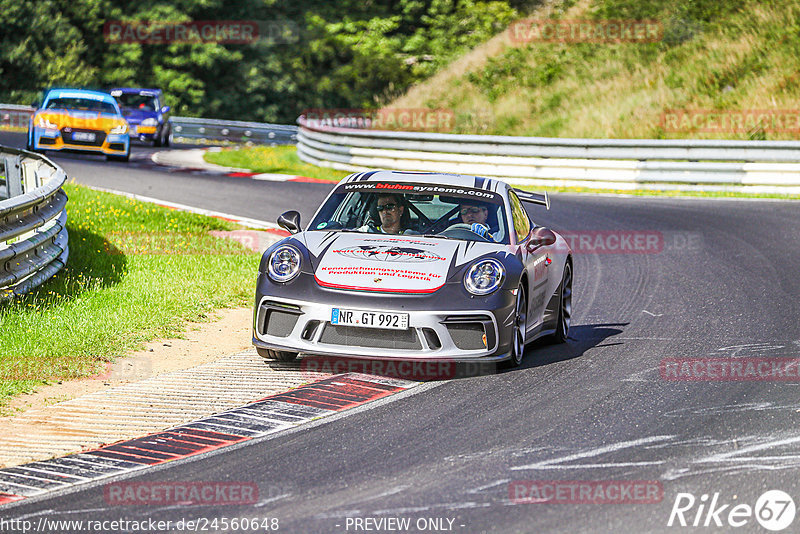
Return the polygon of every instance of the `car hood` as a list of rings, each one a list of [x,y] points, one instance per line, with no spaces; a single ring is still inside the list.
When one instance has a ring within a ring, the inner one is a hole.
[[[442,287],[449,277],[451,271],[480,256],[498,250],[502,245],[486,243],[407,236],[396,236],[343,232],[306,232],[304,236],[306,247],[311,255],[315,279],[319,285],[332,288],[371,291],[412,293],[431,293]]]

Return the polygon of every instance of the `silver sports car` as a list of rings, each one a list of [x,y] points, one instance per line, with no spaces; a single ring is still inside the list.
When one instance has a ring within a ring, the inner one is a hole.
[[[255,305],[253,342],[262,357],[286,361],[296,358],[298,353],[373,359],[476,361],[505,362],[512,367],[521,364],[526,343],[545,335],[563,343],[568,335],[572,310],[573,267],[570,247],[560,235],[531,221],[522,203],[535,203],[549,208],[548,196],[516,190],[498,179],[448,174],[388,171],[355,173],[341,181],[322,204],[305,230],[301,230],[299,212],[287,211],[277,221],[292,234],[265,251],[260,263]]]

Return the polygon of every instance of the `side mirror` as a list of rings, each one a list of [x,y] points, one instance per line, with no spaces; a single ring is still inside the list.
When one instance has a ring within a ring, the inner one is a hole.
[[[556,236],[554,232],[548,228],[544,227],[537,227],[532,232],[530,238],[526,247],[528,252],[532,252],[536,249],[542,246],[548,246],[553,245],[556,241]]]
[[[293,210],[285,212],[278,217],[277,221],[278,225],[285,229],[293,234],[300,232],[300,216],[299,212]]]
[[[160,111],[161,111],[162,114],[166,114],[167,113],[171,110],[171,107],[169,106],[163,106]]]
[[[38,101],[34,101],[31,103],[31,107],[35,108],[33,109],[38,109],[39,107],[39,103]]]

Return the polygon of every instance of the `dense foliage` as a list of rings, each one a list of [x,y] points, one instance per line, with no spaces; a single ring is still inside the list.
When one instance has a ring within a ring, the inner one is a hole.
[[[164,90],[177,115],[292,122],[302,110],[310,108],[372,107],[402,93],[410,85],[425,78],[465,50],[499,32],[534,0],[243,0],[201,0],[118,2],[111,0],[0,0],[0,102],[29,103],[37,98],[45,87],[58,86],[106,88],[114,86],[158,87]],[[168,44],[112,43],[104,37],[103,26],[110,21],[259,21],[271,36],[245,44],[211,43],[174,43]]]

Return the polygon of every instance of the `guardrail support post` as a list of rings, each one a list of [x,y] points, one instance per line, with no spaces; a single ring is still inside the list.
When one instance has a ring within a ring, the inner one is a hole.
[[[12,198],[23,194],[23,189],[21,168],[19,156],[6,156],[4,159],[6,184],[8,197]]]

